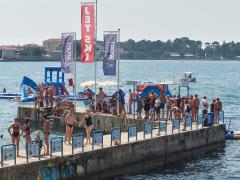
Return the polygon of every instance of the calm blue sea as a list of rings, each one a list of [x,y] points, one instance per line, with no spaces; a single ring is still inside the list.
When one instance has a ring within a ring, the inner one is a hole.
[[[188,71],[192,71],[197,78],[197,82],[190,84],[190,94],[197,94],[201,97],[205,95],[208,96],[209,100],[216,97],[220,97],[222,101],[226,117],[233,117],[231,125],[231,129],[235,130],[239,130],[240,126],[239,122],[240,112],[240,85],[239,78],[240,62],[234,61],[225,61],[221,62],[209,61],[163,61],[133,60],[129,61],[125,60],[120,62],[120,78],[122,83],[128,80],[159,81],[176,80],[184,76],[184,72]],[[157,168],[150,172],[145,174],[141,174],[133,176],[121,177],[127,179],[240,179],[240,143],[237,141],[231,141],[226,143],[226,147],[210,153],[204,156],[195,158],[191,160],[170,166],[163,169]],[[21,79],[25,74],[37,82],[43,81],[44,77],[44,66],[60,66],[60,62],[0,62],[0,91],[5,87],[8,92],[19,92]],[[4,135],[4,139],[0,139],[0,145],[11,142],[8,136],[7,129],[12,122],[17,112],[17,108],[20,103],[6,100],[0,100],[0,134]],[[85,81],[94,79],[94,64],[85,64],[77,63],[77,76],[78,84]],[[103,76],[102,68],[102,64],[100,61],[97,65],[97,73],[98,81],[113,80],[115,78]],[[171,89],[174,95],[177,91],[177,89],[174,85]]]

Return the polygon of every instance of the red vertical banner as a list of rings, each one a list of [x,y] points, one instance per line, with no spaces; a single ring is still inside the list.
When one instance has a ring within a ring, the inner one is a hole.
[[[86,63],[93,63],[94,61],[94,50],[95,34],[95,30],[94,7],[94,3],[85,3],[81,4],[81,34],[82,38],[81,43],[81,62]]]

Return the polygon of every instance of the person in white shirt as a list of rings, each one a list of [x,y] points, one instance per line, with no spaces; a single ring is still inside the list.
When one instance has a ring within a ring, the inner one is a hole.
[[[201,103],[202,107],[203,118],[204,120],[204,124],[206,124],[207,117],[208,111],[208,105],[207,98],[205,95],[202,99]]]

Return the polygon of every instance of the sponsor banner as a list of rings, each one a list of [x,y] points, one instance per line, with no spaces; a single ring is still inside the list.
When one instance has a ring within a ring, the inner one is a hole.
[[[120,128],[114,128],[116,129],[112,129],[112,141],[120,141],[120,136],[121,138],[120,134],[121,134]]]
[[[129,138],[134,137],[136,137],[137,133],[136,126],[129,126],[128,130],[129,136]]]
[[[103,69],[104,75],[115,76],[116,74],[116,68],[117,50],[117,32],[115,33],[104,34],[104,54]]]
[[[61,69],[63,73],[73,73],[74,69],[74,42],[76,38],[75,35],[75,33],[63,33],[62,36],[61,43],[62,47],[61,56]]]
[[[95,37],[94,32],[95,34],[95,30],[94,8],[94,3],[85,3],[81,4],[81,38],[82,36],[81,45],[81,62],[86,63],[93,63],[94,61],[94,47]]]
[[[96,145],[102,145],[103,143],[103,132],[96,132],[95,134],[94,132],[93,139],[93,144]]]
[[[165,132],[167,128],[167,122],[165,121],[160,121],[160,132],[164,131]]]
[[[175,119],[173,121],[173,129],[179,129],[180,128],[179,124],[179,120]]]
[[[84,138],[84,136],[82,135],[78,135],[80,136],[73,136],[73,138],[72,142],[73,140],[72,144],[74,149],[77,148],[82,148],[84,144],[84,140],[83,142]]]
[[[58,152],[62,152],[63,148],[62,139],[60,138],[58,139],[52,139],[51,145],[52,153]]]
[[[145,122],[145,134],[151,134],[152,132],[152,123],[151,122],[147,122],[146,124]]]
[[[186,127],[191,127],[191,119],[192,121],[191,116],[186,116],[185,119]]]
[[[14,160],[15,158],[15,150],[14,146],[8,146],[10,147],[3,148],[2,151],[2,159],[3,157],[2,161]]]
[[[34,157],[32,156],[38,157],[39,155],[40,148],[39,147],[39,143],[28,143],[28,157]]]
[[[195,119],[197,119],[197,123],[198,125],[202,124],[203,120],[203,115],[201,114],[196,115],[197,118]]]

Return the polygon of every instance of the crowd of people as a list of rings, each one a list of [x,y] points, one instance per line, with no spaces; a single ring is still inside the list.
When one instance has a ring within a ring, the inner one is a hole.
[[[35,92],[35,107],[43,107],[44,105],[44,100],[45,102],[45,106],[48,107],[53,107],[54,96],[56,93],[56,91],[55,86],[48,86],[44,87],[43,83],[41,83],[36,87]],[[31,90],[29,87],[28,89],[28,94],[32,93],[31,92]]]
[[[218,119],[218,115],[221,110],[222,112],[222,103],[219,98],[213,99],[210,110],[209,108],[207,98],[205,95],[200,102],[200,98],[199,100],[197,93],[195,96],[191,95],[188,97],[177,95],[173,95],[171,98],[170,95],[165,96],[162,92],[158,97],[153,91],[146,96],[142,99],[137,95],[136,99],[137,105],[137,118],[142,119],[142,118],[146,119],[157,120],[172,120],[173,118],[178,119],[182,119],[187,116],[192,116],[194,122],[195,120],[196,122],[196,116],[199,112],[200,107],[201,107],[203,116],[204,116],[204,120],[208,118],[207,117],[208,112],[212,112],[214,115],[214,123],[217,123]],[[133,104],[129,103],[129,113],[132,113],[132,105]],[[142,117],[143,113],[146,116]],[[129,102],[133,101],[130,99]],[[132,96],[129,97],[132,98],[134,97]]]

